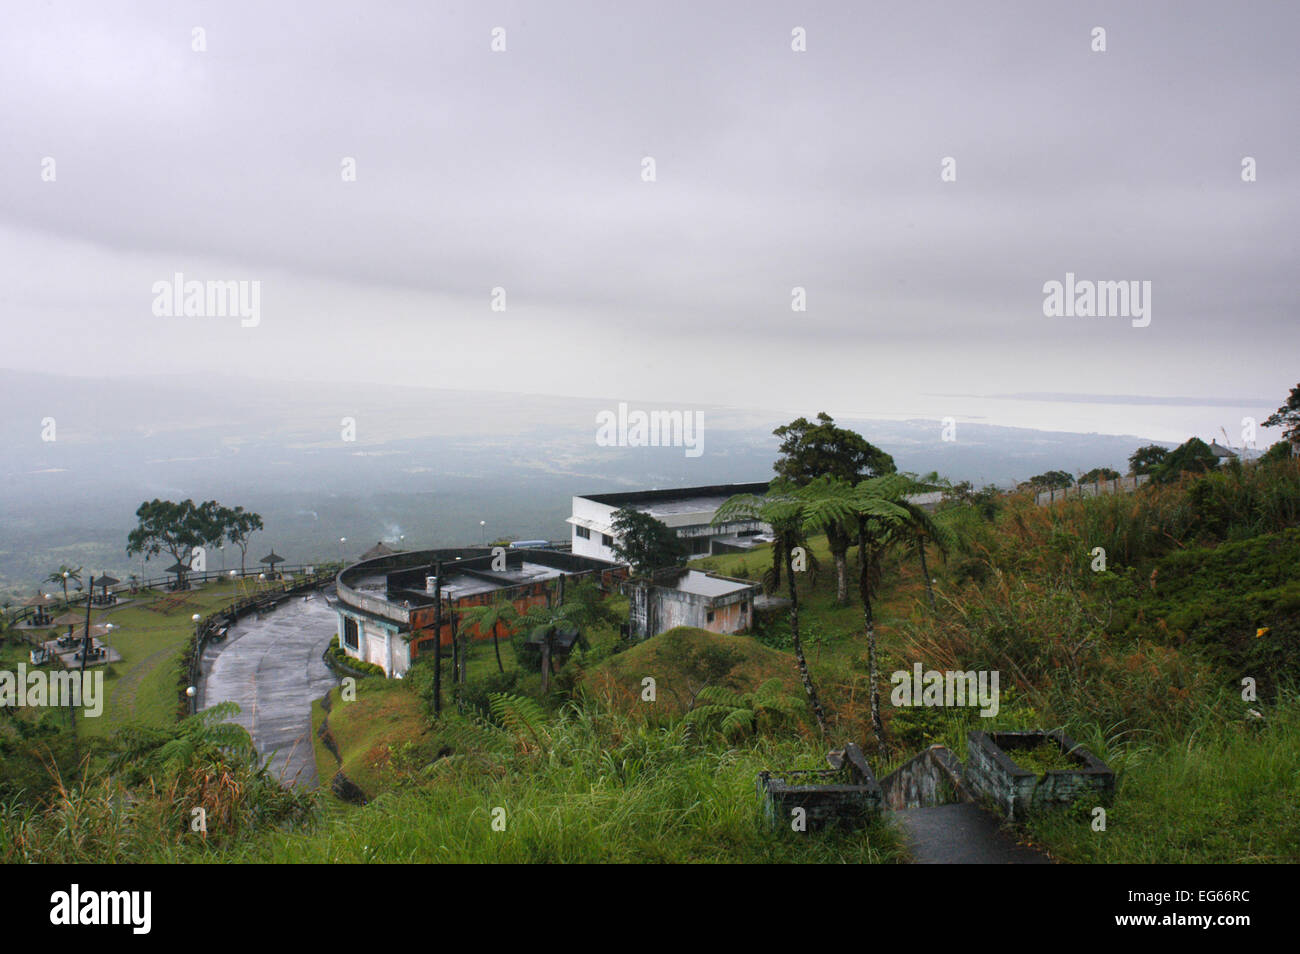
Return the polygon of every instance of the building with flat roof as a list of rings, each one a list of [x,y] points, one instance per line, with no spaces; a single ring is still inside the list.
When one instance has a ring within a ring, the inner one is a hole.
[[[617,561],[612,548],[616,538],[612,525],[615,512],[626,507],[651,515],[671,528],[686,545],[691,558],[752,547],[757,542],[770,542],[770,527],[758,521],[738,520],[714,528],[711,522],[718,509],[725,501],[738,494],[764,495],[768,489],[768,482],[756,483],[730,484],[660,490],[591,494],[573,497],[572,516],[566,521],[571,525],[572,549],[573,554],[609,561]]]
[[[672,568],[656,572],[652,579],[636,578],[629,580],[622,586],[629,599],[629,633],[634,638],[648,638],[678,626],[689,626],[725,634],[742,632],[751,628],[754,601],[761,593],[761,587],[753,582],[685,568]]]
[[[448,645],[457,631],[462,610],[507,598],[520,613],[561,598],[566,582],[589,579],[608,591],[626,576],[626,568],[599,559],[552,550],[514,549],[479,547],[413,551],[388,554],[353,564],[339,573],[336,582],[339,643],[348,656],[379,665],[389,677],[402,676],[418,656],[433,651],[436,642]],[[440,627],[435,599],[435,587],[440,589],[442,603]],[[475,638],[491,638],[490,631]]]

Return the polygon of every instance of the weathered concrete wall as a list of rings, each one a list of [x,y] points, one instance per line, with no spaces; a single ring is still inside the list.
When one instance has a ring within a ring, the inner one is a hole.
[[[965,782],[974,796],[987,802],[1007,817],[1022,818],[1033,810],[1086,798],[1108,801],[1114,790],[1114,774],[1106,764],[1062,733],[1041,731],[990,733],[972,731],[968,738],[968,756],[965,768]],[[1014,763],[1015,749],[1036,745],[1049,738],[1056,742],[1078,765],[1077,769],[1049,771],[1040,776]]]
[[[742,591],[718,597],[689,593],[667,586],[649,586],[643,582],[634,582],[625,587],[629,600],[629,619],[630,631],[634,638],[647,638],[679,626],[690,626],[721,634],[730,634],[746,631],[752,627],[752,609],[754,592]]]
[[[756,788],[769,824],[775,829],[790,828],[795,818],[795,809],[802,808],[807,831],[834,826],[855,828],[866,825],[880,813],[882,801],[881,789],[858,747],[851,743],[846,748],[837,769],[820,771],[762,772],[757,777]]]
[[[950,750],[941,745],[934,745],[915,756],[880,781],[884,806],[891,810],[898,810],[947,804],[971,799],[962,778],[962,766]]]

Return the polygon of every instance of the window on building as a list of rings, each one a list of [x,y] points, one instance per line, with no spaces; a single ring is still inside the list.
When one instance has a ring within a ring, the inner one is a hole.
[[[700,537],[698,538],[693,538],[691,542],[691,550],[693,555],[706,554],[710,552],[710,539],[707,537]]]
[[[581,526],[575,526],[575,530],[576,536],[582,539],[590,539],[590,531],[588,528]]]
[[[706,619],[708,623],[713,623],[715,618],[715,612],[712,610],[708,610],[706,615]]]
[[[359,644],[358,639],[358,626],[356,620],[351,618],[345,617],[344,621],[343,636],[343,642],[346,647],[353,649],[357,649]]]
[[[603,547],[610,548],[614,545],[614,538],[607,534],[601,533],[601,542]]]

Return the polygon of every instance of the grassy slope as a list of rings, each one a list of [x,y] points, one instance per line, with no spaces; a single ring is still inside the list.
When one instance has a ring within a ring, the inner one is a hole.
[[[668,714],[681,714],[695,694],[708,683],[704,676],[683,671],[681,660],[683,652],[690,654],[721,650],[735,654],[736,664],[719,684],[743,693],[754,690],[771,679],[777,679],[791,696],[802,698],[802,689],[790,655],[763,645],[752,637],[721,635],[689,627],[681,627],[645,641],[600,663],[585,673],[584,685],[602,699],[608,700],[624,712],[649,703],[642,702],[642,679],[653,676],[656,686],[656,709]]]
[[[351,702],[342,701],[339,689],[331,690],[332,705],[329,717],[330,730],[342,758],[341,770],[371,798],[388,789],[392,783],[390,768],[395,754],[407,743],[417,743],[426,732],[422,701],[400,682],[376,679],[357,680],[357,698]],[[322,784],[327,784],[336,769],[332,755],[322,745],[323,755],[317,754],[318,772],[323,760],[329,770],[320,774]]]

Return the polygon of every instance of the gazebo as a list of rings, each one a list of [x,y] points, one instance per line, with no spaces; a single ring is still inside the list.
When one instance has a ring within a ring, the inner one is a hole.
[[[394,555],[402,551],[391,548],[381,541],[361,555],[360,560],[365,561],[385,556]]]
[[[39,592],[35,596],[24,601],[23,606],[35,608],[30,623],[34,627],[51,625],[51,618],[45,607],[55,604],[57,600],[45,593]]]
[[[96,597],[92,591],[91,596],[91,600],[94,605],[110,605],[117,600],[116,594],[109,593],[109,587],[119,584],[121,581],[106,574],[100,577],[94,578],[94,586],[102,588],[102,592],[100,596]]]
[[[285,559],[273,550],[268,555],[262,558],[259,562],[269,566],[267,577],[269,579],[274,579],[278,577],[275,569],[275,564],[285,562]]]
[[[177,579],[172,585],[172,590],[180,589],[180,582],[183,574],[187,572],[190,568],[178,561],[165,570],[166,573],[176,575]]]
[[[60,628],[67,627],[67,633],[59,638],[60,643],[72,643],[74,629],[80,628],[84,632],[84,626],[86,619],[86,614],[84,610],[77,610],[73,609],[62,614],[53,620],[53,625]]]

